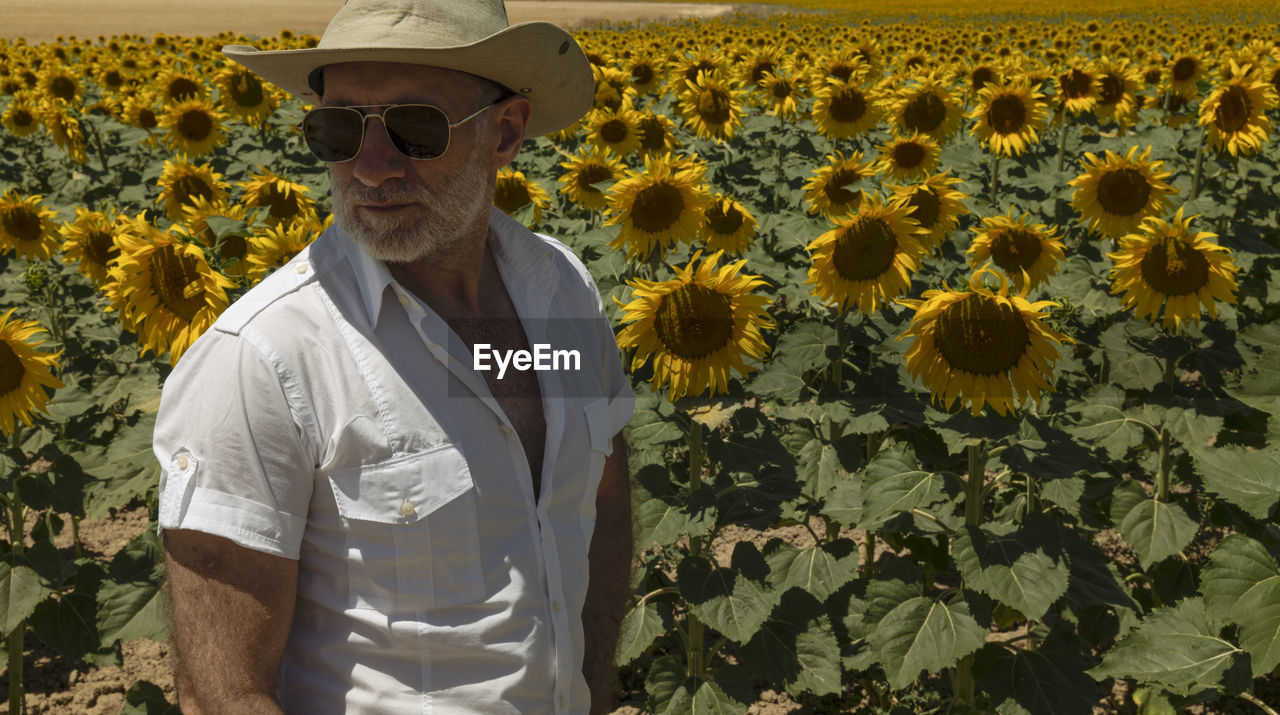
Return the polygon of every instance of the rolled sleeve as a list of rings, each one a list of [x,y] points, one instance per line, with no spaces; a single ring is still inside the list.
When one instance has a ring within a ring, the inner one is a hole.
[[[159,529],[190,529],[225,537],[247,548],[294,559],[298,558],[314,482],[315,462],[306,442],[298,412],[287,397],[287,373],[275,358],[245,337],[210,330],[186,353],[164,385],[152,446],[161,467]]]

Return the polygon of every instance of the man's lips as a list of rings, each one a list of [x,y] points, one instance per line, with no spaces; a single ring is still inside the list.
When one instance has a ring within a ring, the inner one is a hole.
[[[413,202],[375,202],[371,203],[364,203],[358,204],[358,206],[376,213],[390,213],[413,206]]]

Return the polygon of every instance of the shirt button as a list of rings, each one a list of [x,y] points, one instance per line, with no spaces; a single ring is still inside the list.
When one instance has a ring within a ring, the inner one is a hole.
[[[416,510],[415,505],[409,501],[405,500],[400,508],[400,512],[404,517],[408,517],[412,515]]]
[[[176,463],[178,468],[184,470],[189,466],[189,460],[186,455],[182,455],[177,458]]]
[[[566,709],[567,706],[565,696],[560,694],[559,699],[559,706],[561,710]]]
[[[553,612],[558,614],[560,610],[560,603],[558,600],[553,602],[552,606],[553,610]]]
[[[299,275],[304,274],[308,271],[308,267],[305,263],[297,266],[296,271]]]

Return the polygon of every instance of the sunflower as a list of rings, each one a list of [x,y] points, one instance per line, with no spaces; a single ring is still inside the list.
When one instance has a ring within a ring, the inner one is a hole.
[[[664,155],[671,152],[682,145],[674,135],[675,123],[664,114],[658,114],[647,110],[639,113],[638,132],[640,139],[640,151],[647,155],[652,154]]]
[[[961,179],[947,176],[949,170],[938,174],[931,175],[923,182],[900,186],[889,184],[888,188],[893,192],[890,200],[900,203],[909,209],[908,215],[917,221],[921,231],[916,237],[931,251],[940,249],[942,244],[959,224],[959,216],[969,213],[963,201],[969,197],[953,188]]]
[[[1113,294],[1124,293],[1125,307],[1134,307],[1138,317],[1154,322],[1163,307],[1163,326],[1176,329],[1186,319],[1199,323],[1202,305],[1212,320],[1217,318],[1216,299],[1233,304],[1238,286],[1235,277],[1238,270],[1231,259],[1229,249],[1208,241],[1217,235],[1209,232],[1191,232],[1190,223],[1195,217],[1183,218],[1183,208],[1179,208],[1171,223],[1154,216],[1144,220],[1138,232],[1120,238],[1118,251],[1107,255],[1115,262],[1110,274]]]
[[[1197,82],[1205,75],[1206,68],[1204,62],[1193,53],[1185,52],[1174,55],[1170,60],[1168,66],[1171,91],[1175,92],[1188,99],[1195,97],[1198,92]]]
[[[756,233],[757,223],[754,217],[742,204],[721,194],[715,194],[704,211],[702,231],[708,250],[715,251],[727,251],[733,254],[742,254],[751,243]]]
[[[769,71],[760,82],[760,86],[766,97],[767,113],[782,119],[789,119],[797,116],[798,112],[797,102],[802,93],[802,87],[795,78],[785,73],[775,74]]]
[[[630,77],[626,72],[609,66],[598,66],[592,65],[592,71],[595,77],[595,91],[594,106],[611,112],[616,111],[624,105],[630,106],[636,95],[636,91],[629,81]]]
[[[744,356],[763,361],[770,351],[760,331],[776,329],[776,324],[764,309],[772,300],[750,292],[767,284],[760,276],[738,274],[747,261],[742,259],[716,270],[716,265],[724,252],[717,252],[699,262],[702,252],[698,251],[673,279],[659,282],[634,279],[627,282],[634,290],[631,300],[624,305],[615,299],[625,312],[621,320],[625,325],[618,335],[619,348],[636,350],[631,366],[633,373],[653,358],[652,390],[668,385],[668,398],[673,402],[685,396],[698,396],[709,388],[713,394],[727,392],[731,367],[744,376],[753,369],[743,361]]]
[[[260,207],[268,209],[266,219],[269,223],[276,224],[287,222],[314,211],[314,201],[307,196],[309,188],[299,183],[290,181],[278,176],[264,167],[260,167],[262,173],[251,175],[248,180],[238,183],[242,191],[241,202],[248,208]]]
[[[48,259],[58,247],[58,227],[54,220],[55,212],[41,205],[42,195],[20,197],[15,188],[0,196],[0,250],[7,254],[10,250],[27,260]]]
[[[278,105],[278,98],[275,92],[252,72],[242,68],[226,67],[215,75],[214,81],[219,89],[219,106],[231,116],[236,117],[250,125],[257,126],[275,111]]]
[[[921,179],[928,176],[937,166],[940,156],[940,148],[929,135],[916,133],[908,137],[899,136],[878,147],[882,155],[875,165],[877,172],[883,173],[889,178],[899,180]]]
[[[72,160],[82,164],[88,161],[86,141],[78,120],[71,115],[69,105],[63,100],[45,100],[41,106],[45,127],[52,141],[58,146],[64,149]]]
[[[842,51],[832,55],[826,55],[816,60],[813,65],[816,84],[821,84],[833,79],[842,84],[854,83],[859,84],[864,81],[871,68],[865,61],[849,52]]]
[[[131,125],[148,131],[159,126],[159,115],[156,111],[154,98],[150,94],[141,93],[125,100],[122,110],[122,120]]]
[[[858,209],[862,192],[853,188],[857,183],[873,177],[877,172],[871,161],[864,161],[862,152],[854,152],[847,157],[839,150],[834,154],[826,156],[829,164],[816,170],[803,187],[809,207],[807,213],[814,214],[821,213],[833,220]]]
[[[621,157],[625,157],[638,150],[641,144],[639,129],[640,115],[627,104],[621,105],[615,112],[602,109],[593,109],[586,116],[585,125],[587,129],[586,141],[597,146],[611,151]]]
[[[49,396],[44,388],[60,388],[65,385],[51,373],[51,368],[55,370],[61,353],[50,353],[34,349],[44,340],[31,341],[33,337],[46,331],[35,321],[12,320],[16,308],[8,310],[0,320],[0,434],[7,438],[15,430],[15,419],[19,419],[29,427],[33,424],[32,413],[36,411],[45,412]]]
[[[559,165],[568,171],[557,179],[560,186],[559,192],[563,194],[571,201],[591,210],[602,209],[608,204],[602,184],[606,182],[612,183],[623,176],[625,168],[621,161],[611,153],[599,147],[595,147]]]
[[[20,95],[15,97],[0,117],[0,122],[11,133],[16,136],[25,136],[35,133],[40,127],[39,112],[37,105],[24,96]]]
[[[928,137],[938,144],[942,143],[958,129],[962,119],[962,110],[954,93],[942,80],[938,74],[931,74],[892,94],[882,101],[882,105],[894,121],[899,133],[917,133]]]
[[[702,218],[710,197],[704,184],[704,171],[700,164],[674,159],[669,155],[660,157],[649,155],[645,157],[645,169],[641,171],[630,170],[625,178],[615,183],[607,193],[609,217],[605,225],[621,225],[618,235],[610,244],[616,249],[626,248],[628,258],[645,260],[655,253],[660,258],[675,240],[691,242],[699,237]]]
[[[739,78],[742,83],[757,86],[763,86],[767,75],[777,75],[780,67],[784,61],[784,53],[779,47],[764,47],[748,53],[737,67]]]
[[[1232,77],[1226,84],[1215,89],[1201,104],[1198,123],[1206,127],[1210,145],[1219,152],[1226,152],[1233,156],[1254,154],[1261,150],[1262,143],[1268,140],[1270,121],[1265,113],[1277,106],[1277,93],[1262,80],[1249,77],[1245,69],[1238,66],[1233,61],[1230,65]]]
[[[1014,81],[1009,83],[988,85],[978,91],[979,103],[969,114],[969,118],[977,120],[969,132],[978,135],[979,141],[987,144],[992,152],[1008,156],[1019,155],[1032,144],[1039,141],[1037,130],[1043,127],[1047,114],[1047,108],[1042,100],[1044,96],[1031,89],[1025,81]]]
[[[629,74],[628,81],[637,94],[651,94],[658,91],[665,73],[665,66],[661,61],[652,57],[642,55],[633,58],[626,62],[624,68]]]
[[[717,75],[700,71],[697,81],[687,81],[685,90],[679,97],[679,108],[691,130],[700,138],[731,139],[737,127],[741,125],[742,109],[740,97],[743,91],[731,86]]]
[[[192,99],[175,104],[159,118],[160,125],[168,130],[166,138],[174,150],[192,156],[200,156],[211,152],[225,141],[221,123],[226,115],[204,99]]]
[[[973,272],[968,291],[927,290],[921,300],[897,300],[915,311],[910,325],[897,339],[914,338],[904,357],[909,375],[920,378],[931,392],[933,400],[947,409],[968,404],[976,417],[987,404],[1002,416],[1016,409],[1019,404],[1055,390],[1049,382],[1054,364],[1060,357],[1053,343],[1061,345],[1074,341],[1044,325],[1045,310],[1058,305],[1050,301],[1028,302],[1023,295],[1007,296],[1007,283],[1000,273],[1001,289],[996,293],[981,285],[981,276],[991,270],[983,269]]]
[[[60,231],[64,240],[61,246],[63,262],[68,265],[78,262],[78,271],[100,287],[107,279],[110,264],[120,253],[115,241],[116,221],[114,217],[102,212],[90,211],[82,207],[76,207],[76,219],[62,225]]]
[[[915,235],[919,230],[918,222],[908,217],[908,208],[897,204],[883,205],[878,196],[866,195],[861,199],[857,212],[838,220],[835,227],[806,246],[812,261],[806,282],[813,285],[812,293],[844,310],[851,303],[856,302],[858,310],[867,313],[873,312],[883,303],[907,291],[925,249]]]
[[[544,189],[535,182],[528,180],[522,172],[509,169],[502,169],[497,173],[493,198],[493,205],[508,214],[514,216],[516,212],[526,206],[532,204],[532,224],[541,222],[543,209],[550,205],[550,197]]]
[[[137,333],[144,348],[159,354],[169,352],[171,364],[175,364],[184,352],[216,319],[228,304],[226,290],[234,286],[232,282],[209,266],[200,248],[184,239],[182,227],[163,232],[149,224],[142,213],[137,218],[125,221],[125,229],[116,236],[122,253],[110,271],[111,280],[104,287],[125,328]]]
[[[1012,209],[1008,216],[982,218],[983,229],[975,229],[976,237],[969,247],[967,253],[971,267],[976,270],[992,261],[1011,279],[1016,289],[1022,288],[1024,271],[1027,290],[1034,288],[1060,269],[1060,262],[1064,256],[1064,247],[1060,236],[1056,235],[1057,228],[1031,222],[1028,213],[1014,219]]]
[[[815,99],[812,110],[812,119],[818,131],[828,138],[849,138],[871,130],[880,121],[881,111],[876,95],[856,81],[826,82],[824,86],[814,92]]]
[[[671,73],[667,92],[677,96],[686,92],[689,82],[697,84],[702,73],[718,78],[722,78],[728,74],[728,66],[723,56],[713,53],[704,52],[690,55],[674,61],[674,69]]]
[[[1098,99],[1098,89],[1094,74],[1083,65],[1082,60],[1077,62],[1055,77],[1058,91],[1059,106],[1064,109],[1073,116],[1092,111],[1097,103]]]
[[[59,64],[50,63],[47,67],[42,69],[39,75],[38,87],[49,99],[75,103],[82,94],[82,88],[76,74],[71,72]]]
[[[246,261],[246,274],[251,283],[258,283],[270,272],[286,263],[313,241],[317,234],[321,232],[321,224],[317,221],[309,218],[288,223],[265,227],[263,233],[257,234],[249,241],[249,249]]]
[[[1122,156],[1108,150],[1103,160],[1091,153],[1085,153],[1085,172],[1068,183],[1076,188],[1072,197],[1072,206],[1092,230],[1100,232],[1104,237],[1116,238],[1135,231],[1146,217],[1161,214],[1170,204],[1168,196],[1176,190],[1165,181],[1172,173],[1159,171],[1164,162],[1148,160],[1152,146],[1136,157],[1137,146],[1133,146]]]
[[[1136,68],[1130,66],[1128,60],[1122,59],[1113,61],[1104,57],[1095,67],[1098,98],[1093,111],[1100,121],[1112,121],[1125,130],[1134,123],[1139,103],[1136,93],[1142,82],[1142,77]]]
[[[179,220],[182,214],[183,206],[193,204],[197,196],[213,203],[227,201],[229,184],[222,181],[222,175],[214,171],[209,163],[194,165],[184,157],[180,156],[172,160],[166,160],[158,184],[161,189],[157,202],[163,204],[166,215],[173,221]]]
[[[159,97],[166,105],[175,105],[192,100],[202,100],[206,98],[208,93],[207,87],[196,73],[186,72],[175,66],[160,73],[156,80]]]
[[[214,246],[217,240],[217,235],[208,225],[208,219],[212,217],[221,217],[236,220],[246,221],[246,207],[240,204],[231,204],[224,201],[211,201],[201,196],[194,196],[191,202],[182,206],[181,222],[195,240],[206,246]]]

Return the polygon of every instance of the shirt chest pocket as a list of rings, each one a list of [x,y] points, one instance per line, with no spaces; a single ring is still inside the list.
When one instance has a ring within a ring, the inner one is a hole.
[[[456,446],[450,444],[376,464],[329,473],[329,478],[346,533],[347,607],[375,609],[385,613],[402,613],[474,602],[485,596],[478,527],[475,487],[466,459]]]

